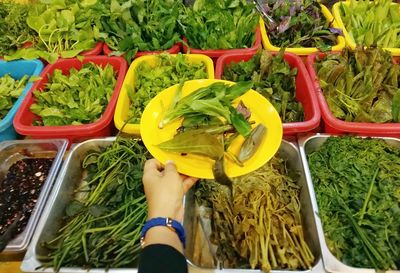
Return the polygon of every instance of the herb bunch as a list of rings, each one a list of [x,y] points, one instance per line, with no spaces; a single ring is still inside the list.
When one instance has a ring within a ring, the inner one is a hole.
[[[333,45],[337,44],[337,37],[342,31],[331,27],[331,22],[326,19],[322,13],[320,5],[317,0],[280,0],[276,1],[268,0],[263,3],[264,8],[274,21],[274,23],[267,23],[266,25],[269,38],[272,44],[278,47],[316,47],[322,51],[329,51]]]
[[[327,57],[317,61],[315,65],[320,85],[330,110],[336,118],[352,122],[370,122],[375,123],[400,122],[400,66],[392,63],[392,58],[390,53],[381,49],[375,48],[357,48],[355,52],[344,51],[340,54],[328,54]]]
[[[356,267],[373,268],[383,270],[395,270],[400,268],[400,182],[399,178],[400,168],[400,150],[380,139],[364,139],[353,137],[330,137],[317,151],[311,152],[308,156],[308,161],[319,207],[319,215],[322,221],[327,244],[331,252],[340,260],[346,264]]]
[[[255,41],[255,33],[259,18],[258,14],[255,11],[254,5],[246,2],[246,0],[196,0],[192,7],[187,7],[181,17],[180,22],[184,36],[187,38],[189,47],[200,49],[224,49],[247,48],[251,47]]]
[[[75,199],[67,206],[66,211],[65,225],[60,228],[56,238],[48,242],[42,242],[50,251],[45,263],[45,267],[52,267],[57,272],[63,267],[104,268],[119,268],[134,267],[141,249],[139,241],[141,229],[147,219],[147,206],[142,181],[144,163],[150,156],[143,144],[136,140],[120,137],[108,147],[88,153],[83,160],[82,168],[87,171],[87,176],[76,191]]]
[[[22,93],[26,85],[28,80],[28,76],[24,75],[21,79],[17,80],[11,77],[11,76],[7,74],[0,78],[0,121],[5,117],[16,101]]]
[[[247,62],[242,61],[237,63],[233,62],[227,65],[224,69],[223,79],[234,81],[253,81],[254,85],[254,89],[268,99],[278,112],[283,122],[297,122],[303,120],[303,107],[296,99],[296,82],[297,68],[292,68],[284,61],[284,49],[274,58],[270,52],[260,50]]]

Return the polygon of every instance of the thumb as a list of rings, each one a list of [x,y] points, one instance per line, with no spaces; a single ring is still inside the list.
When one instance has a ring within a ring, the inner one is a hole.
[[[164,168],[164,175],[178,174],[177,173],[177,172],[175,164],[172,160],[168,160],[165,165]]]

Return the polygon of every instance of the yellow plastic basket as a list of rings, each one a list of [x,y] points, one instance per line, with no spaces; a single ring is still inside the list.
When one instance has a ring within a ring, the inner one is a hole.
[[[128,94],[128,90],[134,86],[136,77],[136,71],[138,66],[144,62],[148,63],[153,66],[156,66],[158,61],[159,55],[147,55],[138,58],[134,60],[130,66],[123,83],[122,88],[119,95],[114,116],[114,121],[116,128],[120,130],[124,133],[136,135],[140,136],[140,124],[127,123],[125,126],[126,119],[128,118],[128,114],[130,105],[130,100]],[[199,54],[187,54],[186,57],[189,62],[194,64],[201,63],[205,63],[208,79],[214,79],[214,68],[212,59],[205,55]],[[177,54],[171,54],[174,58]]]
[[[352,50],[354,50],[357,46],[354,40],[349,34],[345,26],[341,17],[340,10],[340,5],[342,4],[348,6],[350,5],[350,1],[345,1],[347,2],[339,2],[335,3],[332,9],[332,10],[335,20],[343,31],[344,36],[345,38],[346,46]],[[393,56],[400,56],[400,48],[383,48],[391,52]],[[392,3],[391,5],[398,5],[400,10],[400,5],[396,3]]]
[[[278,51],[281,49],[280,48],[273,45],[269,39],[264,21],[261,18],[260,23],[260,28],[262,37],[262,41],[264,48],[270,51]],[[302,48],[286,48],[286,52],[290,52],[299,55],[304,56],[312,54],[316,52],[319,52],[319,48],[313,47],[308,48],[304,47]],[[332,26],[336,28],[340,28],[340,27],[334,19],[334,18],[326,6],[320,4],[322,13],[329,22],[332,22]],[[341,51],[345,46],[345,41],[343,37],[339,35],[337,45],[333,46],[332,49],[334,51]]]

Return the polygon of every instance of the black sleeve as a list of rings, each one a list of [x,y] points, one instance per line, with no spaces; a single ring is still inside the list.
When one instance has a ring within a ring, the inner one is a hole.
[[[174,248],[168,245],[158,244],[146,246],[142,251],[139,260],[138,273],[187,273],[188,271],[186,260],[184,255],[182,254]]]

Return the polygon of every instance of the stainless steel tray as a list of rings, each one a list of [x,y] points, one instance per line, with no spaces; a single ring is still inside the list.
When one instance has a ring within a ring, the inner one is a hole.
[[[344,264],[331,253],[326,243],[322,223],[318,214],[318,206],[310,172],[307,159],[307,155],[312,152],[317,150],[327,139],[334,135],[324,134],[311,134],[300,137],[298,141],[302,160],[309,190],[310,191],[311,201],[314,213],[321,250],[323,262],[325,266],[325,271],[333,273],[376,273],[374,269],[352,267]],[[400,140],[395,138],[386,137],[382,137],[387,143],[396,147],[400,148]],[[400,270],[389,270],[385,273],[400,273]]]
[[[14,141],[5,141],[0,143],[0,177],[4,177],[10,167],[17,161],[27,157],[34,158],[54,158],[54,160],[46,180],[43,184],[35,207],[23,232],[10,242],[1,254],[3,255],[20,253],[25,251],[31,239],[38,221],[45,205],[47,199],[57,175],[60,166],[62,162],[62,158],[67,146],[67,140],[16,140]],[[26,154],[32,154],[32,156],[28,156],[21,154],[22,150]]]
[[[302,271],[284,270],[272,270],[273,273],[314,272],[325,272],[323,267],[320,249],[312,205],[310,195],[302,166],[299,152],[296,144],[283,140],[278,153],[281,157],[287,160],[289,168],[292,170],[298,171],[300,175],[298,182],[301,187],[300,197],[302,214],[303,229],[305,233],[305,237],[315,257],[315,263],[312,269]],[[224,269],[222,270],[201,268],[197,266],[191,261],[194,253],[193,249],[195,234],[194,235],[195,226],[198,221],[198,214],[195,210],[193,191],[192,190],[186,195],[185,206],[184,224],[187,236],[186,256],[190,265],[202,272],[223,272],[240,273],[261,272],[260,270],[242,269]],[[201,242],[204,244],[204,238],[199,238],[196,243]]]

